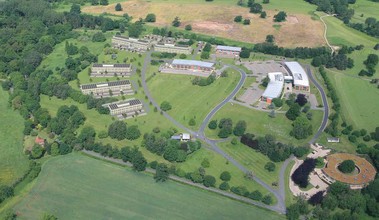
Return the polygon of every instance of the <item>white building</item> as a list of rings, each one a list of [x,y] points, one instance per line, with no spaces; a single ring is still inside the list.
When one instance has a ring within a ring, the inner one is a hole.
[[[203,72],[213,72],[215,69],[215,64],[210,62],[199,61],[195,60],[190,60],[174,59],[170,66],[172,68],[180,70],[200,71]]]
[[[225,46],[219,45],[217,46],[216,47],[216,54],[219,55],[226,55],[239,56],[242,50],[240,47]]]
[[[310,87],[308,78],[307,74],[301,65],[297,62],[285,62],[285,67],[286,65],[287,69],[289,72],[293,77],[294,90],[310,92]]]
[[[266,88],[266,89],[262,95],[262,101],[266,101],[269,105],[270,103],[271,105],[272,99],[280,97],[283,89],[284,84],[284,80],[283,73],[279,72],[274,72],[272,73],[268,73],[269,80],[270,80]]]
[[[187,54],[187,55],[192,53],[192,49],[190,46],[184,45],[165,44],[163,44],[159,43],[154,45],[154,51],[161,52],[173,53],[182,54]]]
[[[91,76],[98,77],[104,77],[123,76],[127,76],[131,74],[132,69],[132,65],[130,64],[93,64],[92,68],[91,69]]]
[[[144,40],[128,37],[117,35],[112,38],[112,45],[114,48],[127,50],[131,50],[146,51],[150,49],[150,42],[146,40]]]

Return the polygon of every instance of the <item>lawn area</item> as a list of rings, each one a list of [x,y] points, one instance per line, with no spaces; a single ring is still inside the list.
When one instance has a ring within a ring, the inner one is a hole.
[[[147,82],[150,92],[159,105],[162,101],[167,101],[172,105],[172,109],[168,111],[170,115],[184,125],[194,129],[198,129],[203,120],[210,111],[233,91],[240,78],[240,74],[234,71],[229,70],[229,76],[224,78],[220,78],[210,85],[201,87],[202,86],[193,85],[192,80],[194,76],[168,74],[162,73],[158,74]],[[190,118],[194,118],[196,122],[196,126],[188,126]]]
[[[231,156],[251,171],[252,171],[253,175],[258,177],[269,185],[275,182],[278,182],[279,173],[282,163],[275,163],[276,169],[272,172],[267,171],[264,167],[266,163],[272,161],[268,157],[244,145],[240,143],[233,145],[229,142],[224,142],[219,144],[218,144],[227,154]]]
[[[377,19],[379,19],[378,7],[379,7],[378,3],[370,0],[357,0],[355,4],[353,4],[349,5],[349,8],[354,9],[355,12],[351,22],[358,23],[358,22],[363,24],[368,17],[373,17]],[[363,15],[363,16],[360,15],[364,14]]]
[[[286,195],[285,202],[287,207],[291,204],[295,202],[295,198],[291,191],[289,187],[290,175],[291,170],[295,163],[294,161],[291,161],[288,165],[285,171],[285,197]]]
[[[23,152],[23,138],[24,120],[17,111],[15,111],[10,107],[8,105],[8,98],[9,96],[7,92],[1,89],[0,90],[0,116],[1,120],[0,127],[0,171],[0,185],[9,185],[14,183],[18,179],[23,176],[26,171],[27,171],[29,162],[27,156]]]
[[[307,143],[308,140],[298,140],[290,136],[289,134],[292,129],[292,121],[288,120],[284,114],[277,113],[275,118],[270,118],[269,113],[248,108],[237,104],[232,104],[230,103],[226,105],[219,111],[216,114],[212,119],[231,118],[235,124],[240,120],[245,120],[247,124],[246,132],[252,133],[259,136],[263,136],[267,134],[271,134],[276,137],[277,140],[286,143],[291,143],[297,145],[301,145]],[[321,111],[312,110],[313,115],[312,124],[314,132],[318,129],[321,123],[323,112]],[[205,131],[206,136],[210,138],[218,139],[217,134],[218,130],[211,130],[207,127]],[[307,138],[310,139],[311,137]]]
[[[343,116],[348,123],[352,123],[355,128],[360,129],[364,128],[372,132],[379,124],[379,90],[367,81],[359,79],[346,76],[341,74],[329,72],[330,79],[334,82],[339,98],[340,98]]]
[[[68,155],[54,158],[45,163],[34,187],[28,195],[14,207],[20,219],[39,219],[45,212],[52,213],[60,219],[123,219],[127,218],[140,219],[238,219],[258,218],[267,219],[282,219],[283,217],[272,212],[248,205],[208,192],[192,187],[169,181],[165,183],[155,183],[151,176],[141,173],[137,173],[125,168],[77,154]]]

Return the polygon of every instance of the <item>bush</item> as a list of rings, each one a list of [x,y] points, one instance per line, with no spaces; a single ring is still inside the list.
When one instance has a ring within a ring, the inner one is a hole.
[[[272,162],[267,162],[264,167],[264,168],[270,172],[273,172],[274,171],[276,167],[274,163]]]
[[[108,132],[103,130],[104,131],[100,131],[98,134],[98,138],[103,139],[108,137]]]
[[[354,171],[355,169],[355,165],[354,161],[350,160],[346,160],[342,162],[338,167],[339,170],[343,173],[350,173]]]
[[[220,190],[226,191],[230,189],[230,187],[228,183],[229,182],[222,182],[219,187]]]
[[[251,22],[250,19],[244,19],[243,24],[246,25],[250,25]]]
[[[160,106],[161,110],[164,111],[168,111],[172,109],[172,107],[170,103],[166,101],[163,101]]]
[[[273,201],[272,202],[272,197],[269,195],[265,195],[267,196],[263,197],[262,202],[267,205],[270,205]]]
[[[196,123],[195,119],[191,118],[189,121],[189,126],[195,126],[196,124]]]
[[[209,122],[208,127],[208,128],[213,130],[217,128],[217,120],[213,120]]]
[[[216,182],[216,181],[215,177],[214,177],[210,175],[206,175],[205,177],[204,175],[203,185],[207,187],[214,187]]]
[[[252,192],[251,192],[248,197],[253,200],[260,201],[261,201],[263,196],[261,192],[257,190],[256,190]]]
[[[119,3],[117,3],[115,7],[115,11],[122,11],[123,10],[121,4]]]
[[[234,19],[234,22],[241,22],[242,21],[242,17],[240,14],[238,17],[237,15]]]
[[[192,26],[188,24],[188,25],[185,26],[185,30],[187,31],[191,31],[192,30]]]
[[[92,41],[95,42],[104,42],[106,39],[103,33],[102,32],[98,32],[94,34],[92,38]]]
[[[156,20],[156,15],[151,13],[149,15],[148,13],[145,19],[146,22],[155,22]]]
[[[206,158],[204,159],[203,160],[201,164],[202,167],[205,168],[209,168],[210,167],[210,163],[208,159]]]
[[[221,180],[226,181],[230,181],[231,177],[231,174],[227,171],[225,171],[221,173],[220,178]]]

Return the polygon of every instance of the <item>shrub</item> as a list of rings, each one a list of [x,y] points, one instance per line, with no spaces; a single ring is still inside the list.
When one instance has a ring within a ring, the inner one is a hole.
[[[122,11],[123,10],[121,4],[119,3],[117,3],[115,7],[115,11]]]
[[[241,22],[242,21],[242,17],[240,14],[238,17],[237,15],[234,19],[234,22]]]
[[[272,202],[272,197],[269,195],[265,195],[267,196],[263,197],[262,202],[267,205],[270,205],[273,201]]]
[[[202,167],[205,168],[209,168],[210,167],[210,163],[208,159],[206,158],[204,159],[203,160],[201,164]]]
[[[192,26],[188,24],[188,25],[185,26],[185,30],[190,31],[192,30]]]
[[[213,120],[209,122],[208,127],[208,128],[213,130],[217,128],[217,120]]]
[[[147,15],[145,19],[146,22],[155,22],[156,20],[156,16],[157,15],[151,13],[147,14]]]
[[[261,201],[263,196],[261,192],[257,190],[254,191],[249,194],[249,198],[257,201]]]
[[[264,167],[264,168],[270,172],[273,172],[274,171],[276,167],[274,163],[272,162],[267,162]]]
[[[230,181],[231,177],[231,174],[227,171],[225,171],[221,173],[220,178],[221,180],[226,181]]]
[[[172,109],[172,107],[170,103],[166,101],[163,101],[160,106],[161,110],[164,111],[168,111]]]
[[[214,177],[210,175],[206,175],[205,177],[204,175],[203,185],[207,187],[214,187],[216,182],[216,181],[215,177]]]
[[[229,182],[222,182],[219,187],[220,190],[226,191],[230,189],[230,187],[228,183]]]
[[[343,173],[350,173],[354,171],[355,169],[355,165],[354,161],[350,160],[346,160],[342,162],[338,167],[339,170]]]

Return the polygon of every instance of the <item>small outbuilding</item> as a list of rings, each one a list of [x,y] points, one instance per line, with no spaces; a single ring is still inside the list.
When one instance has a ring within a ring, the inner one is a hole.
[[[327,139],[328,143],[339,143],[340,141],[341,140],[337,137],[328,137]]]

